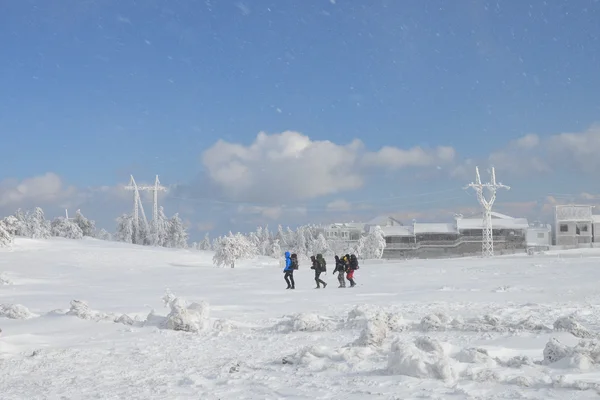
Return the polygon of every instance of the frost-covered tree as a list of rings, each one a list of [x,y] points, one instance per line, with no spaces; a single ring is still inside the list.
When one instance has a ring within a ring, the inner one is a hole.
[[[330,250],[329,244],[326,239],[322,233],[319,233],[316,239],[312,242],[311,246],[313,254],[321,254],[325,255],[331,253],[331,248]]]
[[[241,259],[254,258],[257,254],[257,248],[252,244],[248,238],[240,233],[233,234],[230,232],[228,236],[221,237],[217,247],[214,249],[215,253],[213,257],[213,263],[218,266],[226,266],[230,265],[233,269],[235,266],[235,262]]]
[[[11,216],[6,217],[0,221],[0,223],[10,236],[17,236],[18,233],[20,229],[21,223],[15,216],[11,215]]]
[[[84,235],[82,230],[76,222],[71,220],[64,217],[58,217],[53,220],[51,224],[51,232],[52,236],[65,238],[72,239],[82,239]]]
[[[150,243],[155,246],[167,247],[170,233],[170,223],[164,212],[164,208],[161,206],[158,211],[157,221],[152,221],[151,230]]]
[[[275,258],[279,258],[283,255],[282,250],[280,246],[279,241],[278,239],[275,239],[271,245],[269,256]]]
[[[134,243],[134,233],[133,216],[129,214],[124,214],[117,218],[116,240],[121,242],[130,243],[130,244]]]
[[[178,214],[175,214],[169,221],[169,227],[168,242],[167,247],[176,248],[187,248],[187,244],[188,236],[186,229],[183,223]]]
[[[80,228],[83,233],[83,236],[94,237],[96,229],[95,225],[95,221],[87,219],[81,212],[80,210],[77,210],[74,219],[75,224]]]
[[[386,247],[386,243],[384,234],[380,226],[374,226],[367,235],[361,238],[357,246],[356,254],[364,259],[378,259],[382,258],[384,250]]]
[[[104,229],[102,229],[96,233],[96,238],[100,240],[111,241],[113,240],[111,233],[110,233]]]
[[[4,220],[0,220],[0,247],[11,247],[13,242],[13,237],[6,227]]]
[[[33,213],[27,216],[27,224],[29,232],[31,237],[35,239],[48,239],[51,235],[51,231],[50,222],[45,219],[45,216],[43,211],[40,207],[36,207]]]
[[[206,233],[203,240],[199,243],[198,242],[197,249],[200,250],[204,251],[208,251],[212,250],[211,242],[210,240],[209,233]]]
[[[18,209],[13,217],[16,219],[15,225],[16,229],[14,235],[24,237],[31,237],[31,234],[28,223],[28,213],[24,213],[21,209]]]

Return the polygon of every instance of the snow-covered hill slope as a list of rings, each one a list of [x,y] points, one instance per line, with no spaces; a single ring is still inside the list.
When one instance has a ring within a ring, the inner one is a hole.
[[[337,289],[337,281],[328,273],[328,288],[315,291],[312,271],[304,264],[296,274],[297,290],[286,290],[279,261],[265,258],[242,262],[237,269],[212,267],[212,253],[144,247],[92,240],[17,240],[12,251],[0,249],[0,391],[2,399],[96,398],[159,399],[320,399],[477,399],[591,399],[600,396],[600,345],[596,342],[600,329],[600,250],[555,253],[547,256],[515,256],[486,260],[478,259],[428,260],[364,263],[356,274],[357,288]]]

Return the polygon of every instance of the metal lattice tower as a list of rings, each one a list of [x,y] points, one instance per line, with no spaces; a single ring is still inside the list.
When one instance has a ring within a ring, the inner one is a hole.
[[[136,183],[134,178],[131,174],[130,178],[130,182],[128,186],[124,186],[126,190],[130,190],[134,192],[134,196],[133,201],[134,201],[133,220],[133,224],[136,232],[139,232],[139,215],[141,211],[144,224],[146,228],[148,228],[148,224],[146,216],[142,205],[139,191],[148,189],[141,189],[145,187],[139,187]]]
[[[138,186],[135,181],[132,175],[129,186],[126,186],[126,189],[134,191],[134,224],[138,225],[138,215],[140,211],[143,216],[143,220],[147,229],[148,223],[143,208],[139,192],[142,191],[149,191],[153,192],[153,224],[154,232],[158,232],[158,192],[163,191],[167,191],[167,188],[161,185],[159,179],[158,175],[156,175],[154,185],[146,185]]]
[[[510,187],[496,182],[495,169],[492,167],[491,174],[491,182],[482,184],[478,167],[476,167],[476,181],[469,184],[465,189],[472,188],[476,191],[479,203],[481,204],[483,211],[482,248],[482,257],[494,257],[492,222],[492,208],[496,198],[497,189],[503,189],[510,190]],[[485,190],[488,192],[490,197],[487,200]]]

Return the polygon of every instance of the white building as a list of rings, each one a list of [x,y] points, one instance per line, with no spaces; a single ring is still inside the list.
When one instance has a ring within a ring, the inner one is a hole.
[[[557,205],[555,208],[555,224],[554,228],[555,244],[558,246],[577,246],[583,244],[591,244],[593,240],[593,229],[595,225],[595,219],[592,213],[593,206],[589,205]]]
[[[351,223],[334,223],[322,226],[319,229],[327,239],[345,241],[351,242],[354,241],[358,241],[365,232],[366,224],[364,223],[349,222]]]
[[[541,224],[537,225],[531,225],[527,230],[526,242],[527,248],[532,248],[536,250],[548,250],[552,244],[552,229],[551,225],[546,225]]]

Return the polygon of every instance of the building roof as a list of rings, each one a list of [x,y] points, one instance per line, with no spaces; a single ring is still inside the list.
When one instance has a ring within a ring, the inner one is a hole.
[[[414,236],[413,232],[412,231],[412,227],[404,226],[381,226],[384,236],[388,237],[391,236],[410,237]]]
[[[456,228],[456,224],[450,223],[414,223],[414,234],[437,233],[441,233],[446,234],[450,233],[454,234],[458,233]]]
[[[493,228],[500,229],[510,229],[523,230],[529,228],[529,224],[527,218],[514,218],[502,215],[502,217],[498,217],[494,218],[494,213],[492,213],[492,224]],[[457,226],[459,230],[468,230],[475,229],[473,230],[483,229],[483,217],[478,218],[469,218],[457,219]]]
[[[369,225],[389,226],[402,225],[403,225],[401,222],[390,216],[381,215],[374,218],[367,223]]]

